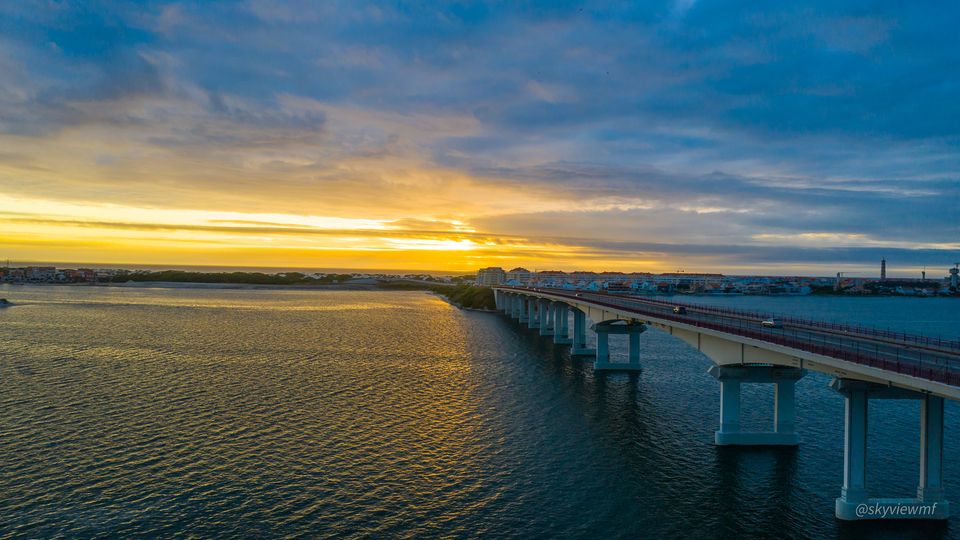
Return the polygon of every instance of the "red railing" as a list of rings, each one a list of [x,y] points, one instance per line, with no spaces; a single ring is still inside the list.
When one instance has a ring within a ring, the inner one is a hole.
[[[849,329],[863,328],[787,317],[776,317],[789,324],[851,333],[855,336],[834,335],[838,343],[817,342],[808,334],[806,339],[787,334],[765,331],[759,326],[743,327],[744,320],[758,321],[773,317],[770,313],[755,312],[683,303],[673,303],[655,299],[629,299],[608,295],[589,293],[572,294],[565,290],[545,289],[538,291],[516,287],[501,287],[526,292],[539,292],[572,299],[586,300],[593,304],[619,309],[625,309],[632,313],[728,333],[851,362],[955,386],[960,386],[960,359],[942,355],[953,355],[951,349],[934,349],[937,354],[924,356],[916,344],[927,343],[928,338],[901,333],[865,332],[853,332]],[[885,352],[896,353],[897,359],[883,358],[877,345],[872,355],[869,350],[861,350],[860,339],[879,337],[888,338],[897,335],[897,340],[887,339],[880,342],[889,347]],[[720,321],[699,319],[695,316],[674,314],[671,309],[678,306],[719,316],[739,319],[737,325]],[[669,309],[662,311],[644,308],[644,304],[655,304]],[[904,359],[899,358],[901,348],[904,352]],[[937,340],[938,344],[952,342]],[[909,357],[915,352],[916,358]]]
[[[673,303],[658,299],[632,298],[633,302],[655,303],[672,307],[681,306],[706,312],[762,320],[774,317],[790,324],[858,335],[871,338],[878,338],[902,344],[925,347],[931,350],[960,354],[960,340],[951,340],[893,331],[864,326],[812,320],[789,316],[782,316],[767,312],[753,311],[690,303]]]

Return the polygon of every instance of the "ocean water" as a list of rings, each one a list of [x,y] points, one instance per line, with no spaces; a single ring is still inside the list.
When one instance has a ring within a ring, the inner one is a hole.
[[[794,449],[719,449],[712,444],[719,408],[718,384],[707,373],[709,360],[666,334],[651,329],[643,335],[642,374],[594,374],[588,359],[577,359],[498,314],[461,311],[426,293],[106,288],[0,286],[0,295],[19,304],[0,311],[0,538],[77,537],[286,537],[863,538],[960,538],[958,518],[939,524],[839,523],[832,514],[842,475],[843,400],[820,374],[810,374],[797,385],[799,447]],[[957,338],[957,303],[942,299],[862,298],[710,298],[740,307],[899,327]],[[919,463],[919,405],[913,402],[871,402],[869,482],[875,495],[910,496],[915,492]],[[947,402],[945,451],[947,498],[960,506],[960,406]],[[772,421],[772,390],[762,385],[745,386],[743,407],[746,424],[759,427]],[[625,343],[612,338],[613,352],[625,354]]]

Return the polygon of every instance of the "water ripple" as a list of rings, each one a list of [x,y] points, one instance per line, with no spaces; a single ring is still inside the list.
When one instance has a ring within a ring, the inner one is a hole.
[[[711,445],[718,405],[716,382],[706,375],[707,359],[656,330],[645,333],[642,375],[594,375],[589,365],[495,315],[459,311],[429,295],[406,292],[391,293],[23,287],[3,293],[21,304],[0,313],[0,537],[511,537],[726,537],[771,535],[785,537],[860,536],[925,538],[950,535],[952,530],[917,526],[867,530],[839,527],[832,517],[832,500],[840,490],[842,401],[825,388],[826,378],[812,375],[797,385],[804,445],[798,450],[727,451]],[[892,403],[877,406],[884,427],[876,447],[880,467],[871,480],[883,492],[908,492],[916,485],[916,405]],[[769,388],[744,388],[744,422],[769,421]],[[948,405],[947,455],[958,455],[956,406]],[[960,468],[948,461],[948,489],[960,485]]]

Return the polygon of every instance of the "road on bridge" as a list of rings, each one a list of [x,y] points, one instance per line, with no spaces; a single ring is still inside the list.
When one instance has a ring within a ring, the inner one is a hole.
[[[708,328],[855,362],[954,385],[960,387],[960,343],[874,329],[804,320],[788,317],[777,317],[782,326],[774,328],[761,325],[761,321],[773,315],[706,306],[669,302],[661,300],[585,292],[540,288],[540,292],[617,308],[637,315],[639,319],[651,317]],[[674,307],[683,306],[685,313],[674,313]]]

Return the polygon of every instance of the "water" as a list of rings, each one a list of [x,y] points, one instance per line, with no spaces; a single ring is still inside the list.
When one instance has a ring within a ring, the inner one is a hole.
[[[706,372],[711,362],[682,343],[654,329],[643,334],[642,374],[593,374],[588,360],[577,360],[499,315],[460,311],[425,293],[29,287],[0,288],[0,295],[22,304],[0,311],[0,537],[185,536],[208,537],[407,537],[411,536],[785,538],[960,538],[957,517],[944,525],[840,524],[832,516],[842,474],[842,398],[827,388],[828,377],[813,373],[797,384],[798,426],[804,441],[798,449],[730,449],[712,445],[719,404],[717,384]],[[957,337],[954,303],[937,299],[733,298],[731,304],[860,322],[876,320]],[[918,404],[891,401],[871,403],[869,482],[877,494],[910,496],[915,490],[918,467]],[[948,499],[960,503],[960,410],[948,401],[945,449]],[[744,387],[744,423],[760,426],[771,421],[772,391],[761,384]],[[623,341],[612,339],[614,353],[624,354]]]

